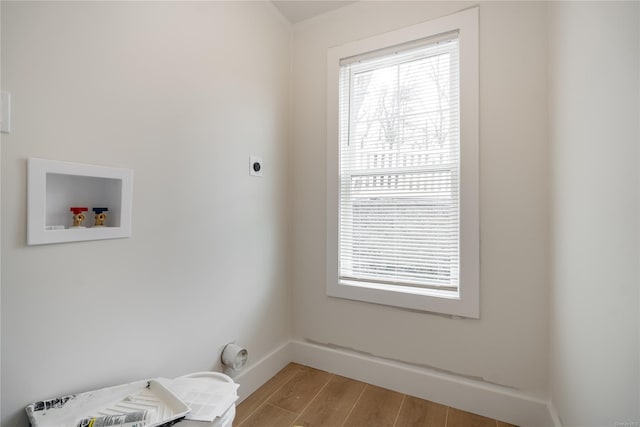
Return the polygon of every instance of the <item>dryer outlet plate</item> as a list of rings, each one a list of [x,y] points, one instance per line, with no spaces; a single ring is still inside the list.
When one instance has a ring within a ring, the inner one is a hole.
[[[255,156],[250,156],[250,175],[260,177],[264,176],[263,175],[263,161],[261,157]]]

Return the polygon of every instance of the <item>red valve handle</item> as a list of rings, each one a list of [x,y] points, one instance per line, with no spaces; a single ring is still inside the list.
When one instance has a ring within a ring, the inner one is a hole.
[[[80,214],[81,212],[88,211],[88,208],[86,207],[71,207],[70,210],[74,215]]]

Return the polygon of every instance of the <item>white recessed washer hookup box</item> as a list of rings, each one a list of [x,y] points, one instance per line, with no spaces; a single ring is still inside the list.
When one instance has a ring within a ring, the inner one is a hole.
[[[33,245],[105,239],[124,238],[131,236],[133,170],[129,169],[99,166],[34,158],[29,158],[28,163],[28,195],[27,244]]]

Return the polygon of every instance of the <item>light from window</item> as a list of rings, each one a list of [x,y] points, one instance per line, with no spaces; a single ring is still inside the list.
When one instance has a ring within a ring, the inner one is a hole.
[[[459,126],[458,41],[457,33],[436,41],[425,41],[423,46],[394,50],[384,55],[361,60],[352,58],[342,63],[340,73],[340,219],[339,239],[340,281],[426,288],[457,292],[459,273]]]
[[[478,88],[478,7],[455,14],[329,49],[327,60],[327,290],[329,296],[475,318],[479,318],[479,194],[478,135],[479,127]]]

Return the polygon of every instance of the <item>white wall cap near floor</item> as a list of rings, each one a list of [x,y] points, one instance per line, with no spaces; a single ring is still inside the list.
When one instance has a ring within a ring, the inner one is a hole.
[[[234,381],[240,385],[238,392],[239,398],[238,403],[244,400],[289,363],[293,361],[291,357],[291,342],[288,341],[261,359],[254,363],[250,363],[249,367],[234,377]]]

